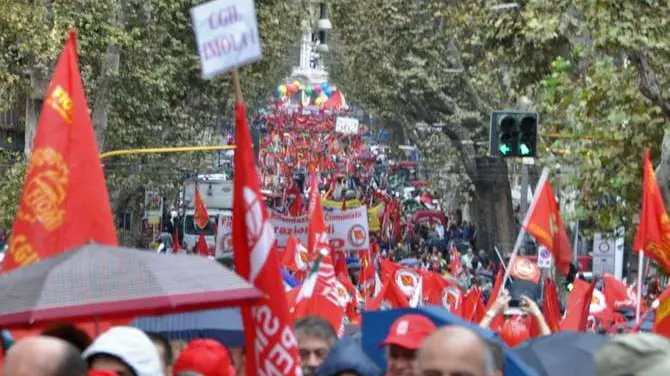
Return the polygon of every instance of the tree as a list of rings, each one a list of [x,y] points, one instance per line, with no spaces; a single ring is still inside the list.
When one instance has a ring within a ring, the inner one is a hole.
[[[3,11],[0,15],[0,93],[2,110],[20,101],[26,101],[26,139],[31,141],[37,121],[41,99],[55,59],[59,53],[69,25],[76,27],[79,35],[80,68],[101,150],[218,143],[219,128],[231,120],[233,98],[226,76],[207,81],[201,78],[195,38],[190,23],[189,9],[202,1],[190,0],[121,0],[102,2],[75,0],[63,2],[51,1],[0,0]],[[255,3],[263,47],[263,60],[240,70],[247,105],[253,109],[288,72],[292,63],[291,46],[297,45],[298,27],[302,9],[282,1],[260,0]],[[211,156],[197,157],[180,155],[173,157],[132,157],[105,161],[107,178],[115,210],[120,210],[141,187],[173,189],[182,181],[184,171],[205,171],[211,168]],[[0,192],[16,204],[18,192]]]
[[[577,168],[566,174],[565,183],[579,191],[580,217],[592,220],[597,229],[608,231],[622,225],[632,234],[641,195],[641,162],[644,147],[651,146],[653,156],[661,155],[657,175],[667,202],[670,182],[670,134],[664,126],[670,119],[670,98],[668,89],[670,66],[670,46],[667,41],[670,24],[665,16],[670,10],[668,1],[618,2],[536,1],[525,5],[523,12],[523,21],[517,25],[523,45],[545,46],[549,43],[556,47],[550,72],[537,84],[526,83],[528,90],[532,91],[543,114],[543,126],[546,132],[559,132],[575,135],[573,139],[551,141],[547,146],[553,149],[563,149],[569,152],[556,155],[559,163]]]
[[[639,207],[642,150],[645,145],[652,145],[652,155],[658,156],[662,138],[663,146],[657,174],[666,196],[670,185],[670,136],[661,125],[668,122],[668,70],[670,66],[667,38],[670,26],[666,16],[670,8],[668,1],[620,2],[582,2],[566,0],[519,1],[517,7],[494,7],[485,2],[439,2],[430,0],[409,4],[401,1],[358,1],[356,6],[336,7],[333,17],[337,41],[342,47],[335,51],[342,64],[334,65],[345,89],[399,124],[412,124],[416,120],[445,123],[444,130],[458,151],[466,172],[475,188],[474,201],[496,206],[508,199],[500,187],[508,184],[502,179],[496,179],[492,187],[476,182],[487,167],[500,172],[506,171],[502,162],[483,157],[484,151],[467,143],[473,138],[485,138],[488,112],[494,108],[514,108],[523,103],[525,107],[540,111],[542,130],[540,165],[564,167],[549,176],[566,192],[576,192],[578,217],[592,219],[598,228],[610,230],[615,226],[624,225],[630,230]],[[479,211],[478,219],[481,223],[496,214]],[[495,222],[504,221],[507,214],[502,214]],[[496,192],[485,193],[488,187]]]
[[[487,137],[489,110],[501,106],[503,83],[496,75],[501,67],[493,69],[489,65],[496,65],[476,45],[473,39],[478,25],[468,24],[469,12],[479,11],[473,1],[453,5],[435,1],[413,2],[368,0],[342,6],[333,5],[333,17],[336,48],[334,58],[343,61],[340,65],[334,64],[333,73],[341,82],[345,92],[364,102],[377,112],[377,116],[397,125],[395,131],[407,134],[410,126],[418,122],[443,124],[442,130],[450,141],[452,148],[441,153],[457,155],[466,174],[474,188],[474,219],[478,226],[478,238],[479,246],[490,251],[495,244],[500,244],[504,250],[511,250],[517,230],[512,205],[506,163],[502,160],[486,156],[486,151],[475,142]]]

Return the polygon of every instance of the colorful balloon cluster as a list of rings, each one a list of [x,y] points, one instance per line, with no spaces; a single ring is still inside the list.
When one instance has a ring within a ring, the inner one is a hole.
[[[288,96],[290,97],[302,90],[305,94],[315,105],[319,106],[326,102],[331,95],[337,91],[337,88],[327,83],[323,83],[319,85],[309,86],[303,86],[299,81],[295,81],[292,83],[280,85],[277,88],[277,92],[280,97]]]

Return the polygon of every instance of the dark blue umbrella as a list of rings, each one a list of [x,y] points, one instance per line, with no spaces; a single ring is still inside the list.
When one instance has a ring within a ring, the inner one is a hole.
[[[593,357],[594,353],[609,341],[608,336],[592,333],[566,331],[553,334],[524,342],[513,350],[524,362],[533,368],[542,376],[592,376],[596,374]]]
[[[180,340],[189,341],[194,339],[205,338],[213,339],[229,347],[241,347],[244,342],[243,326],[240,312],[238,308],[206,310],[185,313],[156,316],[138,317],[130,324],[146,332],[158,333],[171,340]]]

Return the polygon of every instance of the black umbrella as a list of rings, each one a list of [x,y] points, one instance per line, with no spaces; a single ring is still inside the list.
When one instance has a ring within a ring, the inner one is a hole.
[[[100,319],[172,313],[240,305],[257,299],[263,294],[236,274],[210,259],[192,255],[159,254],[130,248],[88,244],[34,264],[16,269],[0,276],[0,328],[5,328],[51,322],[70,321],[77,319]]]
[[[514,348],[514,352],[528,365],[535,369],[542,376],[592,376],[596,374],[593,357],[594,353],[609,341],[609,337],[593,333],[573,332],[560,332],[554,334],[527,341]]]

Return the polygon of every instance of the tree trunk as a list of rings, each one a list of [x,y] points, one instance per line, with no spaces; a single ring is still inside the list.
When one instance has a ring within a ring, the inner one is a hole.
[[[476,244],[479,249],[483,249],[491,253],[497,244],[502,255],[512,251],[517,233],[517,228],[512,205],[510,184],[507,174],[507,165],[503,159],[487,157],[476,157],[477,175],[473,180],[475,191],[475,197],[472,204],[473,206],[474,222],[477,226]]]
[[[25,120],[25,139],[24,152],[26,156],[29,156],[31,152],[33,144],[44,95],[49,82],[48,78],[45,78],[38,70],[34,69],[30,72],[30,90],[28,96],[26,97]]]

